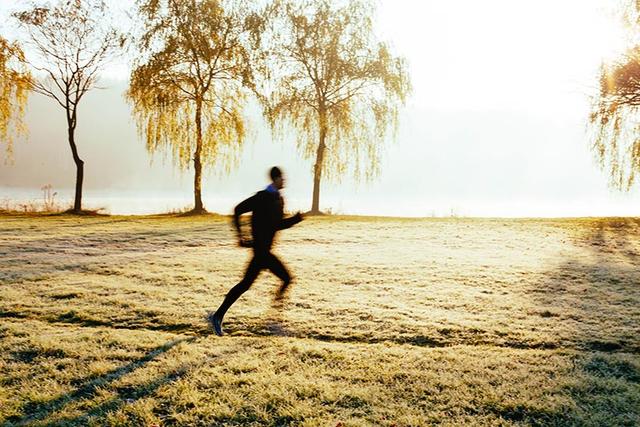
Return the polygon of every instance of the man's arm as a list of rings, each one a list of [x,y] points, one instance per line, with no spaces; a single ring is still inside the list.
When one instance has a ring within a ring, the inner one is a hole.
[[[283,219],[280,223],[277,230],[281,230],[289,228],[296,224],[300,222],[304,219],[304,217],[302,213],[299,212],[294,215],[288,218]]]
[[[252,212],[255,208],[257,200],[257,194],[248,198],[240,203],[235,207],[234,212],[233,222],[237,232],[239,238],[241,238],[241,234],[240,217],[243,213]]]

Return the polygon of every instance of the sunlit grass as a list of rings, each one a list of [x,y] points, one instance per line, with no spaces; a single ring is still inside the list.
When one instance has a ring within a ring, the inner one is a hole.
[[[212,336],[203,320],[205,311],[216,307],[230,287],[238,281],[250,253],[236,246],[228,219],[218,216],[90,217],[17,215],[0,217],[0,425],[339,425],[505,425],[514,424],[635,425],[640,422],[640,221],[631,219],[523,220],[315,218],[283,233],[277,250],[296,278],[284,310],[271,304],[277,280],[266,272],[226,316],[227,337]]]

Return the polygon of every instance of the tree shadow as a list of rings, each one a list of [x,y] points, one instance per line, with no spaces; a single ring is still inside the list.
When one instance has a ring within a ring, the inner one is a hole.
[[[117,396],[95,407],[80,415],[61,419],[42,424],[44,427],[65,426],[73,425],[82,426],[88,425],[90,421],[104,417],[108,414],[116,411],[125,405],[152,395],[162,386],[172,383],[186,375],[189,372],[190,364],[183,364],[183,365],[151,381],[133,388],[122,389],[117,390]]]
[[[532,314],[539,317],[540,326],[548,328],[548,339],[557,343],[557,347],[570,362],[570,366],[560,369],[559,378],[563,378],[550,393],[569,400],[553,408],[538,404],[515,401],[494,402],[483,407],[482,412],[491,413],[507,421],[532,425],[608,425],[635,426],[640,422],[640,312],[640,255],[637,248],[639,243],[640,220],[628,218],[602,218],[579,224],[579,230],[573,230],[571,254],[542,276],[528,292],[534,302],[544,309]]]
[[[640,229],[640,220],[626,219],[599,219],[586,226],[589,230],[573,235],[574,248],[570,256],[558,263],[557,267],[545,273],[544,278],[528,291],[533,300],[545,309],[537,313],[542,317],[541,321],[552,324],[564,333],[559,342],[559,347],[576,347],[583,350],[598,351],[624,351],[634,353],[640,352],[640,312],[637,308],[640,304],[640,255],[636,248],[637,236]]]
[[[45,419],[52,414],[77,401],[92,399],[100,389],[114,382],[128,374],[136,370],[165,353],[175,346],[181,343],[195,341],[194,337],[173,340],[155,348],[142,357],[127,364],[97,377],[92,376],[79,381],[80,385],[74,390],[47,402],[27,402],[22,408],[22,416],[14,416],[7,419],[8,423],[2,425],[28,425]],[[162,385],[174,380],[183,374],[181,370],[177,370],[129,392],[125,391],[118,391],[119,396],[91,410],[87,414],[68,420],[53,422],[45,425],[74,424],[86,425],[86,420],[90,417],[109,410],[114,409],[122,405],[125,398],[131,398],[138,399],[149,394]]]
[[[490,413],[502,419],[522,425],[545,426],[637,426],[640,421],[640,367],[637,361],[623,355],[590,352],[574,356],[573,365],[565,374],[570,380],[557,387],[551,394],[566,396],[571,400],[555,407],[518,401],[495,401],[484,405],[479,413]]]

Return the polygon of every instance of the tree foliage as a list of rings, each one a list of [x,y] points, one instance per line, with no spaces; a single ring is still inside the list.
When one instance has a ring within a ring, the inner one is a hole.
[[[610,63],[604,63],[601,67],[599,75],[598,94],[594,97],[590,116],[591,134],[591,147],[602,169],[608,172],[611,186],[625,191],[629,191],[636,181],[640,168],[640,2],[636,0],[623,0],[621,4],[620,10],[627,33],[628,42],[631,47],[618,58]]]
[[[132,104],[139,132],[145,140],[149,152],[169,150],[178,166],[185,170],[193,160],[195,172],[194,183],[195,211],[204,211],[201,196],[201,170],[203,165],[221,164],[228,169],[235,161],[246,136],[246,121],[243,112],[250,89],[254,86],[255,67],[251,64],[253,56],[251,46],[256,44],[264,21],[243,1],[195,0],[144,0],[139,4],[145,33],[139,38],[139,47],[142,55],[132,72],[127,96]]]
[[[410,90],[410,81],[404,59],[393,55],[388,45],[374,39],[372,18],[374,10],[371,3],[358,0],[339,2],[328,0],[285,0],[275,2],[272,11],[278,18],[272,22],[272,80],[277,83],[267,92],[268,118],[273,128],[281,134],[293,128],[298,132],[297,144],[305,158],[315,158],[314,175],[313,213],[318,211],[320,179],[323,175],[337,180],[350,170],[356,178],[370,179],[378,175],[382,143],[390,130],[396,130],[399,108],[403,105]]]
[[[0,142],[6,141],[7,161],[12,159],[14,137],[27,131],[23,121],[31,81],[31,77],[26,65],[24,53],[17,43],[11,43],[0,36]]]
[[[628,190],[632,187],[640,170],[640,48],[634,48],[626,53],[620,60],[612,64],[602,65],[599,84],[599,93],[594,103],[591,115],[591,122],[593,129],[592,148],[596,155],[601,167],[609,172],[611,185],[619,189]]]
[[[65,111],[68,133],[68,140],[76,167],[76,189],[73,211],[81,212],[82,187],[84,172],[84,162],[80,157],[75,138],[75,133],[77,126],[79,105],[85,94],[95,86],[99,78],[99,72],[118,50],[123,48],[126,39],[109,23],[110,19],[106,3],[101,0],[59,0],[53,5],[40,6],[34,3],[26,10],[14,14],[28,34],[27,42],[28,52],[32,54],[28,62],[33,69],[35,77],[31,86],[32,90],[53,100]]]

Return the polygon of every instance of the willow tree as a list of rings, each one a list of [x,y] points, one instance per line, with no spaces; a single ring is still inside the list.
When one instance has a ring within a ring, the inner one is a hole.
[[[131,75],[127,96],[133,106],[139,132],[146,142],[148,151],[167,150],[172,153],[178,166],[186,170],[193,161],[194,173],[194,213],[205,213],[201,192],[203,166],[219,162],[228,168],[233,163],[246,136],[246,124],[243,112],[249,91],[253,87],[254,71],[251,67],[252,45],[258,43],[263,21],[242,1],[194,0],[145,0],[140,3],[140,11],[143,19],[144,33],[139,41],[141,57]]]
[[[378,174],[381,147],[389,131],[397,127],[399,107],[403,105],[410,90],[410,83],[404,58],[393,56],[388,45],[374,38],[372,20],[374,10],[372,4],[357,0],[338,2],[327,0],[289,0],[274,4],[273,42],[272,73],[276,84],[268,95],[268,118],[275,131],[283,134],[292,129],[298,132],[297,144],[304,157],[315,159],[313,170],[313,193],[311,214],[320,214],[319,196],[321,180],[324,176],[336,179],[351,171],[355,178],[371,179]]]
[[[609,173],[611,186],[626,191],[632,187],[640,170],[640,46],[630,50],[616,62],[602,66],[599,81],[599,92],[594,102],[590,120],[593,133],[592,148],[596,155],[601,167]]]
[[[106,3],[101,0],[59,0],[54,5],[38,6],[33,4],[30,9],[14,14],[27,33],[27,52],[32,54],[28,61],[35,72],[31,88],[35,92],[50,98],[56,102],[65,112],[67,127],[67,138],[76,168],[76,180],[73,213],[81,213],[82,189],[84,174],[84,162],[80,157],[75,135],[78,122],[78,113],[79,105],[85,94],[95,87],[102,69],[115,53],[124,46],[125,39],[114,27],[108,24],[110,20]]]
[[[623,0],[618,5],[622,22],[627,31],[627,37],[630,48],[616,59],[601,66],[599,77],[598,93],[593,99],[590,121],[592,134],[591,147],[596,155],[601,168],[609,173],[611,187],[626,191],[630,190],[640,172],[640,2],[635,0]]]
[[[17,43],[11,43],[0,36],[0,142],[6,141],[7,160],[12,160],[13,139],[16,135],[24,133],[26,129],[24,125],[23,118],[27,101],[28,92],[31,84],[31,78],[26,66],[24,53]]]

